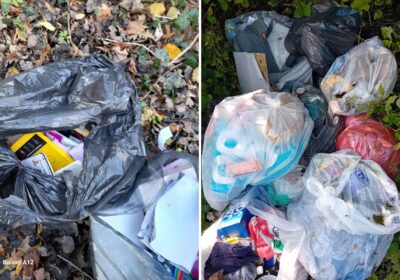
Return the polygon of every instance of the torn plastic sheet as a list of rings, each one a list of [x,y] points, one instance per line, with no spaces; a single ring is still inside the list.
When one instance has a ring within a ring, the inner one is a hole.
[[[95,269],[96,279],[102,280],[111,279],[154,279],[173,280],[172,274],[150,253],[139,247],[133,243],[127,238],[117,231],[112,228],[99,218],[95,217],[91,217],[91,236],[92,248],[95,261]]]

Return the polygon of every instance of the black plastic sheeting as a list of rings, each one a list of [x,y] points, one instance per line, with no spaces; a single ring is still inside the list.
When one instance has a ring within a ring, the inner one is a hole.
[[[111,207],[110,202],[131,192],[137,174],[144,165],[146,155],[142,132],[139,103],[136,91],[122,67],[113,63],[103,56],[93,56],[80,59],[63,61],[30,70],[0,82],[0,137],[38,131],[74,129],[88,122],[93,122],[97,124],[85,140],[83,169],[79,178],[75,178],[68,173],[58,176],[51,176],[43,174],[39,171],[22,166],[17,158],[5,144],[0,145],[0,192],[3,196],[0,200],[0,223],[14,227],[34,223],[52,223],[79,219],[104,208]]]
[[[319,76],[323,77],[326,73],[336,57],[340,56],[347,52],[357,41],[358,30],[360,25],[360,16],[357,10],[346,7],[337,7],[332,1],[320,1],[312,7],[312,16],[294,21],[285,40],[285,45],[288,51],[294,55],[305,55],[314,70]]]

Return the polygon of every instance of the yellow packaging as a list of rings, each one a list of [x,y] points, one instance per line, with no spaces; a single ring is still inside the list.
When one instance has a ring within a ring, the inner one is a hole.
[[[224,238],[223,241],[231,244],[235,244],[241,242],[251,242],[252,240],[251,238],[247,238],[233,237],[227,237],[229,238]]]
[[[51,165],[54,171],[58,170],[73,162],[75,160],[65,152],[58,146],[42,133],[38,132],[32,133],[25,134],[20,138],[11,146],[11,150],[15,153],[20,160],[22,160],[31,156],[41,153],[45,154]]]

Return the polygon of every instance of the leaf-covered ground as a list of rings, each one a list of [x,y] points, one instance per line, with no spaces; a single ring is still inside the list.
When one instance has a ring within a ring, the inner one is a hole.
[[[167,141],[165,148],[198,154],[198,38],[198,0],[167,0],[163,1],[133,0],[112,1],[100,0],[40,0],[36,1],[10,0],[2,0],[0,15],[0,79],[12,76],[24,71],[56,61],[93,54],[104,54],[114,61],[125,65],[138,91],[141,102],[143,127],[149,156],[160,151],[157,142],[158,133],[163,127],[170,126],[174,138]],[[33,226],[15,231],[4,229],[0,230],[0,261],[8,260],[10,264],[0,267],[0,279],[89,279],[92,275],[88,240],[89,236],[89,224],[86,220],[54,228]],[[20,261],[24,259],[35,259],[35,266],[21,265]]]

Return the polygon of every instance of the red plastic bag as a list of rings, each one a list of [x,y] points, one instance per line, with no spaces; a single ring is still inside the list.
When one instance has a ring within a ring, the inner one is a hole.
[[[366,119],[364,114],[356,116],[345,117],[345,129],[337,136],[336,145],[337,150],[350,149],[358,153],[364,159],[372,160],[378,163],[386,172],[391,178],[395,178],[400,172],[400,151],[394,150],[394,145],[398,144],[395,139],[393,131],[374,119]]]

